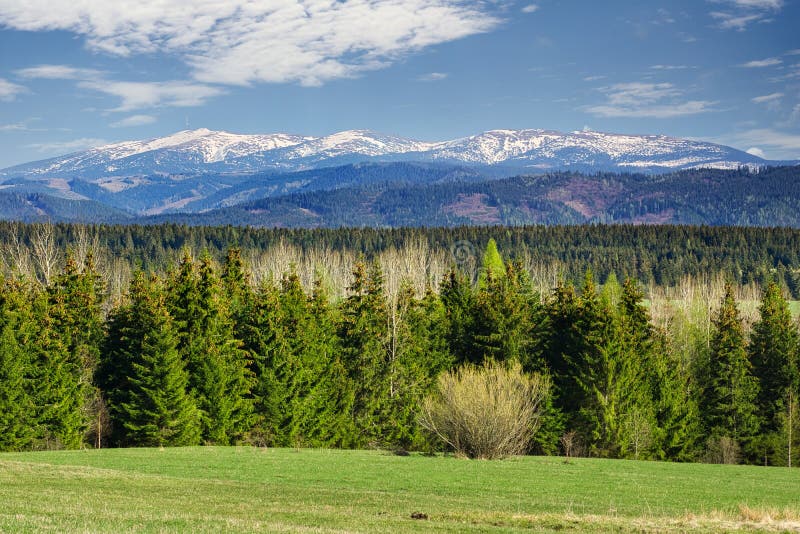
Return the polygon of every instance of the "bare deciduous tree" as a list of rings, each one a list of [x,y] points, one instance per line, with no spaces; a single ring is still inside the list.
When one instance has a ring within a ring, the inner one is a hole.
[[[56,245],[55,240],[54,229],[52,223],[38,223],[33,226],[32,249],[33,259],[36,266],[40,282],[44,285],[48,286],[57,272],[60,256],[60,252]]]

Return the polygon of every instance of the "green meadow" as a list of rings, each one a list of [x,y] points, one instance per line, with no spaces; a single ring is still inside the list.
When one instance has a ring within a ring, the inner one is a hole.
[[[739,530],[800,531],[800,472],[796,469],[591,459],[565,459],[557,457],[523,457],[497,461],[475,461],[446,456],[397,456],[388,452],[230,447],[196,447],[157,449],[115,449],[1,454],[0,462],[0,532],[524,532],[595,531],[599,532],[728,531]]]

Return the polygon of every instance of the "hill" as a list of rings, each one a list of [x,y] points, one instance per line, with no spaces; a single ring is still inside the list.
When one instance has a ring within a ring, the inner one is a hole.
[[[130,177],[115,183],[114,188],[83,180],[50,180],[52,187],[22,179],[11,180],[0,192],[0,213],[3,219],[152,224],[171,222],[194,225],[248,225],[264,227],[429,226],[610,223],[783,226],[800,227],[800,166],[766,167],[759,169],[691,169],[662,174],[552,172],[533,175],[515,175],[516,170],[506,167],[479,168],[438,163],[362,163],[288,173],[264,173],[249,175],[162,176]]]
[[[770,167],[757,172],[744,169],[730,170],[698,169],[655,176],[640,174],[605,174],[554,173],[536,176],[522,176],[497,180],[443,182],[416,184],[383,182],[341,188],[330,191],[314,191],[261,199],[200,214],[173,214],[141,222],[178,222],[195,225],[239,224],[256,226],[305,227],[371,226],[376,227],[609,223],[635,223],[776,226],[800,227],[800,167]]]

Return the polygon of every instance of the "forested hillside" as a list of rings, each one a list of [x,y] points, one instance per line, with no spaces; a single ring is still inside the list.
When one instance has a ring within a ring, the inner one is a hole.
[[[774,167],[759,171],[698,169],[660,175],[598,173],[594,174],[556,173],[477,182],[459,182],[412,185],[405,183],[371,183],[357,188],[347,187],[325,192],[313,191],[246,202],[232,207],[201,214],[174,215],[159,219],[196,224],[247,224],[257,226],[316,227],[361,226],[420,226],[558,224],[601,223],[658,223],[800,227],[800,178],[797,167]]]
[[[250,175],[162,175],[121,178],[98,185],[76,178],[41,182],[13,181],[0,190],[0,213],[6,220],[138,224],[178,223],[192,225],[226,225],[299,228],[374,227],[561,224],[672,224],[800,227],[800,166],[774,167],[751,170],[692,169],[660,175],[637,174],[554,172],[508,177],[524,170],[488,167],[477,169],[441,164],[399,163],[367,163],[289,173],[265,173]]]
[[[634,278],[596,277],[588,269],[577,285],[557,276],[534,270],[491,241],[475,253],[474,269],[457,256],[441,271],[429,260],[441,254],[420,242],[397,249],[385,242],[371,260],[328,255],[349,272],[341,280],[318,268],[310,281],[298,263],[276,272],[276,265],[249,265],[239,248],[228,248],[220,264],[209,253],[185,251],[167,271],[132,273],[122,296],[108,293],[109,271],[95,260],[98,249],[87,236],[72,242],[71,253],[55,247],[50,265],[37,250],[47,238],[46,229],[32,228],[35,241],[26,271],[8,272],[0,290],[0,445],[5,450],[82,447],[251,443],[265,445],[431,449],[439,446],[418,424],[418,406],[442,371],[488,360],[521,364],[526,372],[548,376],[552,385],[530,452],[581,454],[608,457],[786,464],[799,452],[798,334],[780,285],[767,282],[757,294],[714,277],[699,284],[687,278],[671,293],[651,287],[647,304],[642,286]],[[751,299],[761,300],[757,310],[743,310]]]

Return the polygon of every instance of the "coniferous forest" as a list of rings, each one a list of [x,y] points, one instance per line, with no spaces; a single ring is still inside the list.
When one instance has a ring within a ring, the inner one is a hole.
[[[800,454],[800,339],[789,301],[795,295],[800,232],[782,229],[660,227],[490,228],[407,230],[258,231],[232,228],[31,226],[7,225],[2,242],[4,275],[0,285],[0,450],[213,444],[437,450],[442,446],[419,424],[419,408],[442,372],[487,361],[512,363],[546,378],[550,386],[529,453],[797,466]]]

